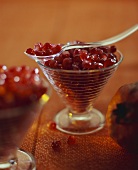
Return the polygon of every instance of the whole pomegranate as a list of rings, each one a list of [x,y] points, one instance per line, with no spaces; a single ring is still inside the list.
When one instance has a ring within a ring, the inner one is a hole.
[[[109,127],[109,133],[112,138],[121,146],[131,152],[138,152],[138,82],[135,82],[135,83],[123,85],[123,86],[119,88],[117,92],[113,97],[110,103],[109,104],[107,114],[107,123]]]

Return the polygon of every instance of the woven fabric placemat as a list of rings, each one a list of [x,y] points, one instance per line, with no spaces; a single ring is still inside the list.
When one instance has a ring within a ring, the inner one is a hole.
[[[31,128],[28,132],[22,144],[21,148],[30,152],[33,154],[36,160],[37,170],[138,170],[138,155],[129,153],[115,143],[112,138],[108,135],[108,129],[106,125],[102,130],[97,133],[91,134],[92,135],[75,136],[77,142],[73,145],[68,145],[67,142],[69,135],[62,133],[57,130],[51,130],[47,125],[51,118],[50,119],[48,115],[45,111],[45,113],[40,114],[39,118],[36,120]],[[52,142],[60,139],[61,145],[60,150],[54,151],[51,146]]]

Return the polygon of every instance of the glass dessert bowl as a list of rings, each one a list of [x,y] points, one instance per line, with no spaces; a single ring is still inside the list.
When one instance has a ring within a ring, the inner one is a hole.
[[[49,89],[48,84],[39,77],[38,69],[33,69],[26,66],[18,67],[13,67],[8,69],[5,65],[0,66],[0,169],[17,170],[35,170],[36,168],[35,162],[33,157],[30,153],[20,150],[19,147],[27,131],[31,126],[34,120],[39,114],[42,109],[44,104],[48,101],[49,97]]]
[[[70,134],[79,135],[88,134],[96,132],[104,127],[105,122],[105,118],[103,114],[97,109],[93,108],[93,104],[95,100],[103,88],[118,66],[121,62],[123,58],[122,54],[118,51],[117,51],[115,46],[101,46],[101,47],[78,49],[73,49],[65,51],[62,53],[55,53],[44,57],[45,53],[39,53],[35,53],[38,49],[38,47],[36,51],[32,49],[27,49],[26,53],[29,57],[34,58],[53,87],[62,99],[62,101],[66,104],[66,108],[60,111],[55,117],[55,121],[57,125],[57,129],[63,132]],[[40,52],[43,48],[42,44],[37,44],[39,47]]]

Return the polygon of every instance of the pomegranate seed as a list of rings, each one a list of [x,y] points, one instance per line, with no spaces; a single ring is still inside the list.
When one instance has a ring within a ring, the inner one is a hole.
[[[55,60],[49,60],[49,67],[54,68],[55,68],[57,61]]]
[[[51,49],[52,48],[52,44],[48,43],[45,43],[42,48],[45,52],[47,49]]]
[[[54,130],[56,129],[56,123],[52,121],[51,120],[48,124],[49,129]]]
[[[42,51],[35,51],[35,54],[38,56],[46,56],[46,52]]]
[[[83,68],[86,69],[91,69],[92,62],[91,64],[91,62],[87,60],[83,60],[82,65]]]
[[[46,55],[52,55],[53,53],[52,49],[47,49],[45,52]]]
[[[109,59],[111,58],[107,59],[104,63],[104,67],[108,67],[111,66],[117,62],[113,59]]]
[[[64,51],[62,54],[62,58],[69,58],[70,56],[70,55],[69,51]]]
[[[32,48],[28,48],[26,51],[26,53],[33,55],[35,54],[34,50]]]
[[[110,50],[111,53],[115,53],[116,51],[116,47],[115,46],[111,46],[110,49]]]
[[[34,50],[37,51],[41,51],[41,50],[43,46],[43,44],[42,43],[38,43],[34,45]]]
[[[103,52],[103,50],[97,47],[98,48],[92,48],[88,51],[92,54],[102,54]]]
[[[99,55],[97,54],[93,54],[89,57],[91,62],[99,62],[100,60]]]
[[[59,151],[61,147],[61,143],[59,139],[58,141],[53,141],[51,145],[52,149],[55,151]]]
[[[86,59],[88,54],[88,51],[86,50],[82,50],[80,54],[80,58],[82,61]]]
[[[81,49],[75,49],[73,52],[73,57],[80,55],[81,51]]]
[[[63,60],[63,59],[62,55],[58,56],[54,56],[56,57],[54,58],[57,62],[61,64]]]
[[[62,66],[63,64],[63,69],[67,69],[67,70],[72,68],[72,59],[70,58],[65,58],[63,61]]]
[[[100,56],[100,60],[105,61],[106,61],[108,57],[107,56],[106,54],[101,54]]]
[[[67,142],[69,145],[73,145],[76,144],[76,140],[75,136],[69,136]]]
[[[59,53],[61,50],[61,45],[57,45],[53,47],[52,50],[54,54]]]

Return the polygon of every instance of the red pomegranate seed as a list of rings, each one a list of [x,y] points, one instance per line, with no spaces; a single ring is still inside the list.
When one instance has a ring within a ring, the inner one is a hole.
[[[42,48],[45,52],[47,49],[51,49],[53,47],[52,44],[49,43],[45,43]]]
[[[87,60],[83,60],[82,65],[83,68],[86,69],[91,69],[92,63],[91,62]]]
[[[76,144],[76,140],[75,136],[69,136],[67,142],[69,145],[73,145]]]
[[[59,151],[61,147],[61,143],[59,139],[58,141],[53,141],[51,145],[52,149],[55,151]]]
[[[52,49],[47,49],[45,52],[46,55],[49,56],[47,55],[52,55],[53,53]]]
[[[49,67],[54,68],[56,68],[57,61],[55,60],[49,60]]]
[[[74,58],[77,54],[77,56],[80,55],[81,51],[81,49],[76,49],[74,50],[73,51],[73,56]]]
[[[34,45],[34,50],[37,51],[41,51],[43,46],[43,44],[42,43],[38,43]]]
[[[108,67],[111,66],[117,62],[113,59],[109,59],[111,58],[107,59],[104,63],[104,67]]]
[[[35,54],[34,50],[32,48],[28,48],[26,51],[26,53],[33,55]]]
[[[92,48],[88,51],[92,54],[102,54],[103,52],[103,50],[97,47],[96,48]]]
[[[70,55],[69,51],[65,51],[61,54],[62,58],[69,58],[70,56]]]
[[[72,59],[70,58],[65,58],[63,61],[62,66],[63,64],[63,69],[67,69],[68,70],[72,68]]]
[[[59,53],[61,50],[61,45],[57,44],[59,45],[57,45],[52,48],[53,54]]]
[[[110,49],[110,50],[111,53],[115,53],[116,51],[116,47],[115,46],[111,46]]]
[[[48,124],[49,129],[54,130],[56,129],[56,123],[52,121],[51,120]]]
[[[80,58],[82,61],[86,59],[87,59],[88,53],[88,51],[86,50],[82,50],[80,54]]]
[[[92,62],[99,62],[100,60],[99,55],[97,54],[93,54],[88,58],[91,58],[87,60],[90,60]]]
[[[107,56],[106,54],[102,54],[99,56],[100,60],[105,61],[106,61],[108,57]]]

